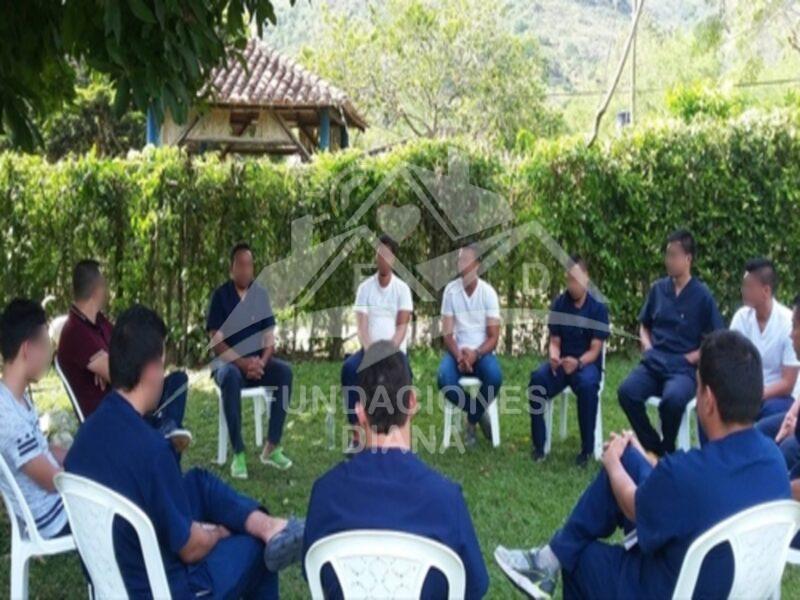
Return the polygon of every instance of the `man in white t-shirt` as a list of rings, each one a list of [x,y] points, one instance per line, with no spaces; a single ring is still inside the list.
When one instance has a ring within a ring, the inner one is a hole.
[[[365,352],[374,342],[385,340],[389,341],[402,352],[410,373],[406,351],[408,327],[413,310],[413,302],[410,287],[393,272],[393,266],[398,250],[397,242],[384,233],[380,236],[376,251],[376,272],[359,285],[354,306],[357,322],[357,331],[361,349],[347,358],[343,365],[341,373],[341,383],[344,395],[348,420],[353,429],[353,438],[346,452],[349,454],[360,449],[358,430],[354,427],[359,423],[354,409],[359,399],[358,375]]]
[[[438,374],[438,386],[447,400],[463,409],[467,414],[467,426],[465,434],[465,445],[474,446],[476,442],[475,431],[477,423],[488,440],[491,435],[486,408],[498,396],[502,381],[502,374],[499,363],[494,353],[500,334],[500,313],[497,293],[490,284],[479,278],[480,264],[480,252],[476,244],[471,244],[461,248],[458,255],[458,265],[459,277],[447,285],[444,291],[442,303],[442,332],[447,351],[440,364]],[[481,380],[481,385],[478,396],[472,400],[459,385],[459,379],[464,376],[474,376]]]
[[[27,391],[29,385],[39,380],[48,370],[51,358],[51,348],[45,312],[39,304],[30,300],[15,299],[11,301],[0,317],[0,348],[3,360],[2,379],[0,383],[0,451],[30,510],[39,533],[46,539],[69,533],[67,515],[53,481],[55,475],[60,472],[66,452],[63,448],[50,447],[38,425],[38,414]],[[0,486],[9,497],[14,498],[5,479],[0,476]],[[14,511],[21,519],[22,509],[14,502]]]
[[[800,369],[800,364],[793,348],[791,339],[792,321],[792,313],[790,309],[779,302],[774,297],[777,279],[773,263],[767,259],[760,258],[747,261],[742,287],[743,307],[736,312],[731,322],[730,328],[743,334],[758,348],[762,361],[764,381],[763,406],[759,419],[778,414],[784,414],[793,402],[792,394]]]
[[[800,369],[800,365],[792,344],[792,311],[774,298],[777,282],[777,277],[773,263],[764,257],[747,261],[742,287],[743,307],[736,312],[729,327],[743,334],[758,348],[761,357],[764,382],[763,403],[757,427],[762,433],[777,440],[790,469],[800,458],[800,448],[793,433],[794,429],[787,424],[786,432],[782,433],[784,422],[791,418],[788,414],[794,401],[792,395]]]

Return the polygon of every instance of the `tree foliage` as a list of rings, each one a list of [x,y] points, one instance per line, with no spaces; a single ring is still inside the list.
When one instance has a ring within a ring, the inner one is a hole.
[[[477,141],[512,147],[519,130],[526,129],[537,134],[549,134],[558,128],[559,121],[544,105],[545,66],[535,39],[527,34],[517,35],[510,31],[503,17],[504,5],[477,0],[389,0],[383,4],[373,3],[366,14],[344,14],[326,10],[320,38],[304,49],[302,60],[314,71],[334,82],[350,94],[358,106],[365,109],[373,127],[387,129],[398,137],[438,138],[448,136],[463,135]]]
[[[26,0],[22,2],[6,2],[0,22],[0,132],[6,132],[14,145],[30,150],[42,140],[36,123],[74,95],[77,64],[83,64],[107,76],[115,91],[114,108],[119,115],[132,103],[142,112],[152,107],[160,118],[168,109],[179,122],[185,119],[188,108],[205,82],[209,71],[222,62],[230,50],[243,47],[249,22],[255,23],[260,34],[263,23],[276,21],[271,0],[221,0],[210,2],[202,0]]]

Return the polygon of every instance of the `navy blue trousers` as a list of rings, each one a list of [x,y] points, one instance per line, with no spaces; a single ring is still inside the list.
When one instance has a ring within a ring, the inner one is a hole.
[[[356,405],[360,399],[361,394],[358,384],[358,371],[364,356],[363,348],[347,357],[343,363],[341,371],[341,385],[344,397],[346,415],[349,423],[354,426],[357,424],[357,418],[355,410]],[[408,358],[406,353],[402,353],[410,376],[413,380],[413,375]]]
[[[165,377],[162,394],[157,410],[148,418],[154,427],[158,428],[169,422],[180,428],[182,427],[187,399],[188,385],[188,377],[184,371],[177,371]]]
[[[262,377],[257,380],[247,379],[238,367],[232,363],[223,364],[212,373],[217,384],[221,389],[224,409],[231,442],[234,452],[239,453],[244,451],[244,444],[241,431],[241,389],[264,386],[272,389],[273,397],[268,428],[268,442],[275,445],[280,443],[287,412],[291,397],[293,376],[290,364],[272,356],[267,364]]]
[[[598,403],[598,396],[601,374],[599,366],[595,363],[588,364],[568,376],[561,367],[554,374],[548,363],[544,363],[531,373],[528,394],[531,422],[531,439],[536,450],[543,452],[547,435],[544,416],[545,410],[545,403],[551,400],[569,386],[576,395],[578,408],[578,418],[581,437],[581,453],[592,454],[594,450],[594,437]]]
[[[469,423],[475,424],[481,419],[486,409],[495,399],[499,394],[502,383],[502,373],[498,359],[494,354],[486,354],[477,361],[473,368],[473,373],[464,373],[459,370],[456,358],[448,351],[441,360],[438,372],[438,386],[445,396],[446,400],[466,411]],[[473,376],[481,380],[481,386],[476,397],[472,400],[459,385],[458,380],[464,376]]]
[[[619,576],[623,560],[637,560],[638,549],[627,552],[622,545],[613,545],[598,541],[610,536],[620,527],[626,532],[634,528],[633,524],[624,517],[616,501],[604,468],[581,496],[565,524],[551,539],[550,547],[561,563],[564,586],[564,598],[615,598],[624,594],[625,587]],[[637,484],[643,481],[652,471],[650,463],[634,448],[628,447],[623,454],[622,461],[624,468]]]
[[[677,435],[686,405],[694,398],[696,391],[696,381],[694,369],[685,369],[671,372],[667,370],[643,361],[633,370],[618,389],[618,400],[642,446],[647,450],[659,455],[674,452]],[[658,409],[661,422],[662,435],[660,436],[648,419],[646,408],[646,400],[652,396],[659,396],[662,400]]]
[[[264,543],[245,532],[245,521],[252,512],[260,509],[259,503],[238,493],[209,472],[194,468],[184,475],[184,484],[189,501],[193,520],[222,525],[231,531],[232,535],[220,541],[201,562],[188,566],[190,587],[195,594],[211,594],[204,596],[216,599],[250,598],[257,599],[279,599],[278,575],[267,570],[263,559]]]

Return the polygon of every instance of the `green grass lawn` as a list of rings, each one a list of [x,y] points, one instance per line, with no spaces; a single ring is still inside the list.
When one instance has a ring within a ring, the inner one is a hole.
[[[494,564],[491,553],[497,544],[528,546],[544,542],[565,519],[578,496],[598,470],[597,463],[582,471],[572,465],[579,443],[574,403],[570,406],[569,434],[565,442],[555,437],[552,453],[545,462],[534,465],[529,458],[529,421],[518,391],[527,384],[530,370],[539,362],[536,357],[501,358],[508,391],[502,398],[505,408],[501,415],[501,446],[494,450],[482,437],[477,448],[462,454],[455,446],[443,453],[439,449],[442,427],[441,401],[435,391],[438,356],[429,351],[415,351],[411,356],[416,385],[421,389],[422,410],[414,421],[419,430],[417,452],[431,465],[462,485],[490,573],[489,598],[512,598],[518,596]],[[329,449],[324,410],[314,410],[310,392],[304,403],[298,390],[305,386],[318,386],[326,392],[339,381],[340,363],[306,362],[294,365],[296,389],[294,404],[306,406],[288,417],[283,445],[296,464],[285,474],[259,464],[254,443],[252,408],[244,404],[245,441],[248,445],[250,480],[233,484],[238,489],[262,501],[276,513],[305,515],[308,496],[313,480],[341,459],[343,416],[336,388],[337,449]],[[207,374],[193,373],[186,422],[196,441],[184,456],[183,467],[201,466],[229,480],[227,469],[212,463],[216,456],[217,398]],[[34,562],[31,568],[31,598],[76,598],[84,596],[86,589],[74,554]],[[620,429],[627,424],[615,398],[617,386],[634,363],[614,356],[608,360],[607,382],[603,400],[604,431]],[[57,379],[51,374],[34,389],[40,413],[56,408],[68,408],[68,402]],[[9,590],[9,529],[6,513],[0,510],[0,598]],[[309,592],[296,565],[281,574],[281,589],[285,598],[306,598]],[[789,567],[783,579],[784,598],[800,598],[800,569]],[[435,452],[424,442],[436,434]],[[432,402],[425,400],[430,387]],[[370,491],[364,490],[366,502]]]

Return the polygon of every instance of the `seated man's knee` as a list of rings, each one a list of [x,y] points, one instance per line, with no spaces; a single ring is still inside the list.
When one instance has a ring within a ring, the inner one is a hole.
[[[450,360],[446,357],[440,364],[438,371],[437,380],[439,389],[449,386],[458,385],[459,374],[454,366],[450,364]]]
[[[217,379],[221,387],[232,386],[240,386],[242,382],[242,376],[238,367],[234,363],[229,363],[221,366],[217,375]]]

